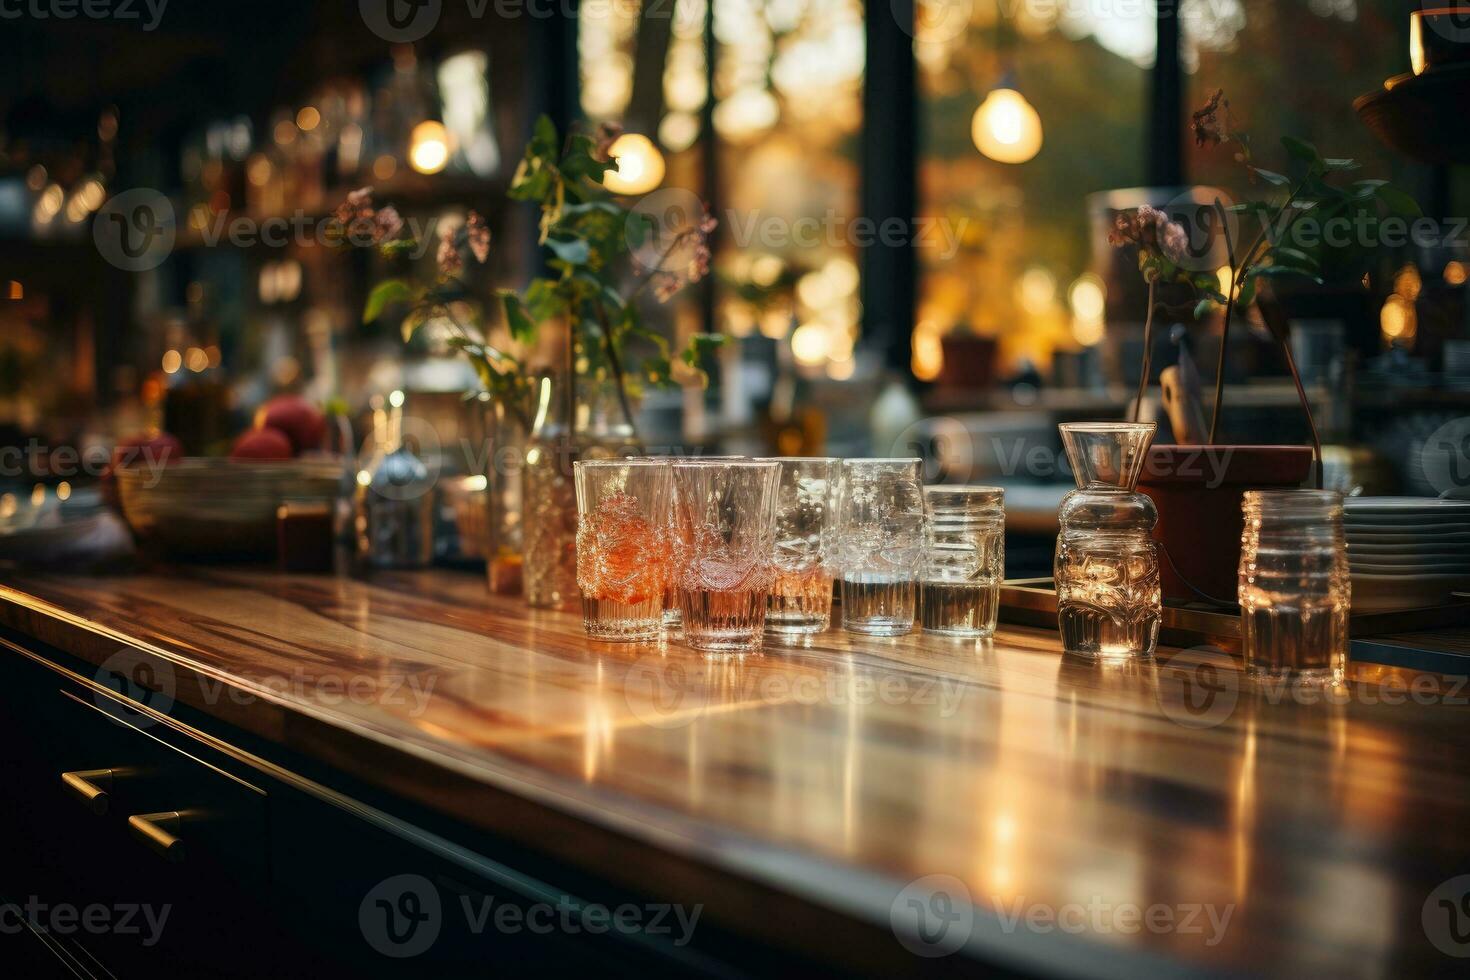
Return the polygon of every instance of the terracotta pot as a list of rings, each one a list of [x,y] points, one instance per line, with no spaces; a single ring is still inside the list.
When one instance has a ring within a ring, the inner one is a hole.
[[[1161,546],[1160,565],[1162,590],[1166,599],[1199,602],[1202,593],[1217,600],[1236,601],[1239,554],[1243,529],[1242,497],[1250,489],[1288,489],[1298,487],[1311,475],[1312,453],[1310,447],[1217,445],[1213,446],[1152,446],[1138,488],[1154,500],[1160,516],[1153,536]]]
[[[942,364],[936,383],[941,388],[972,390],[987,388],[994,379],[995,357],[998,345],[994,338],[963,334],[951,334],[941,338]]]

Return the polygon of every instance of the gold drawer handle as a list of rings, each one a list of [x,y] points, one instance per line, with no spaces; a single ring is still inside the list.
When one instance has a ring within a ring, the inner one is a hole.
[[[183,861],[185,854],[184,841],[178,836],[184,819],[179,811],[163,812],[129,816],[128,825],[133,835],[168,861],[175,863]]]
[[[108,812],[110,801],[109,795],[112,790],[116,770],[110,768],[62,772],[62,783],[95,814],[99,816],[104,815]]]

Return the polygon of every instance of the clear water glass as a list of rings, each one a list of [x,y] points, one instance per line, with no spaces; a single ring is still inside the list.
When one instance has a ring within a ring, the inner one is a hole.
[[[923,488],[929,518],[923,576],[920,587],[921,620],[924,631],[964,637],[986,638],[994,634],[998,614],[1000,586],[1004,575],[1004,492],[1001,488],[977,486],[932,486]]]
[[[835,563],[841,577],[843,628],[856,633],[883,636],[904,635],[912,630],[916,619],[918,583],[924,553],[925,515],[920,459],[852,459],[843,461],[838,491],[837,527],[833,537]]]
[[[1348,659],[1351,586],[1344,528],[1342,495],[1331,490],[1247,491],[1242,502],[1245,520],[1240,560],[1238,597],[1241,608],[1243,645],[1247,670],[1256,675],[1302,682],[1340,683],[1345,676]]]
[[[1059,509],[1059,532],[1054,563],[1060,637],[1066,652],[1108,660],[1153,656],[1162,619],[1162,602],[1157,554],[1151,535],[1158,518],[1153,501],[1135,489],[1154,434],[1154,423],[1073,423],[1059,426],[1065,450],[1078,488],[1066,495]]]
[[[671,558],[666,522],[672,496],[670,467],[658,461],[617,459],[575,462],[573,466],[578,518],[576,538],[576,578],[582,597],[584,628],[588,635],[599,639],[621,641],[656,639],[662,630],[664,598]]]
[[[803,635],[825,631],[830,625],[833,584],[833,574],[828,553],[831,536],[832,516],[840,459],[823,457],[805,458],[786,457],[773,460],[781,465],[777,491],[776,528],[774,555],[775,575],[769,599],[765,628],[770,634]]]
[[[776,490],[781,464],[763,460],[679,460],[673,462],[673,546],[676,595],[682,618],[684,639],[692,648],[713,653],[742,653],[760,648],[774,569],[772,558],[775,538]]]

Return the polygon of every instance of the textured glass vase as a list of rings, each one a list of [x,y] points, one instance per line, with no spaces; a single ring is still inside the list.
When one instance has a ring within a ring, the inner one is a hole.
[[[543,377],[536,419],[527,445],[525,467],[522,474],[522,529],[524,549],[524,589],[527,602],[533,608],[579,609],[581,597],[576,575],[576,542],[578,518],[572,465],[578,460],[630,455],[638,450],[631,425],[621,414],[617,395],[588,383],[568,390],[561,378]],[[588,390],[578,397],[580,387]]]
[[[1151,534],[1158,517],[1153,502],[1135,488],[1155,430],[1153,423],[1078,423],[1060,425],[1061,436],[1078,488],[1065,497],[1059,511],[1060,528],[1053,572],[1058,594],[1059,629],[1065,651],[1106,660],[1151,656],[1156,646],[1162,611],[1158,560]]]

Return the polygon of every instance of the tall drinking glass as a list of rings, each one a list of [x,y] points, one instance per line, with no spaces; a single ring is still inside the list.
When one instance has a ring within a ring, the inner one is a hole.
[[[615,459],[574,462],[574,479],[579,518],[577,533],[577,582],[582,594],[584,628],[589,636],[607,640],[655,640],[661,631],[666,582],[669,576],[670,552],[666,523],[670,506],[671,480],[669,467],[660,461]]]
[[[1343,522],[1343,496],[1330,490],[1247,491],[1242,502],[1245,519],[1239,570],[1239,600],[1242,612],[1242,638],[1247,669],[1254,674],[1299,681],[1331,683],[1343,681],[1347,664],[1349,640],[1348,627],[1351,587]]]
[[[769,600],[765,627],[768,633],[798,635],[822,632],[830,625],[833,578],[828,552],[833,522],[832,512],[840,462],[837,458],[805,458],[785,457],[774,460],[780,464],[774,557],[775,577]]]
[[[682,619],[671,574],[667,585],[664,600],[663,625],[667,631],[676,631],[681,627]],[[690,456],[668,455],[631,456],[631,458],[641,460],[654,460],[670,466],[674,460],[739,460],[749,458],[742,455],[698,455]],[[672,541],[673,529],[672,510],[668,516],[666,529]]]
[[[680,460],[672,463],[674,492],[673,529],[676,589],[686,642],[697,650],[720,653],[741,653],[759,648],[774,571],[775,510],[780,463],[757,460]]]
[[[902,635],[912,631],[916,615],[917,585],[924,552],[925,515],[920,459],[852,459],[843,461],[838,493],[837,526],[833,541],[840,574],[844,628],[852,632],[884,636]]]
[[[923,488],[930,520],[920,598],[924,631],[966,637],[988,637],[993,634],[998,616],[999,591],[1004,572],[1004,489],[978,486],[933,486]]]

